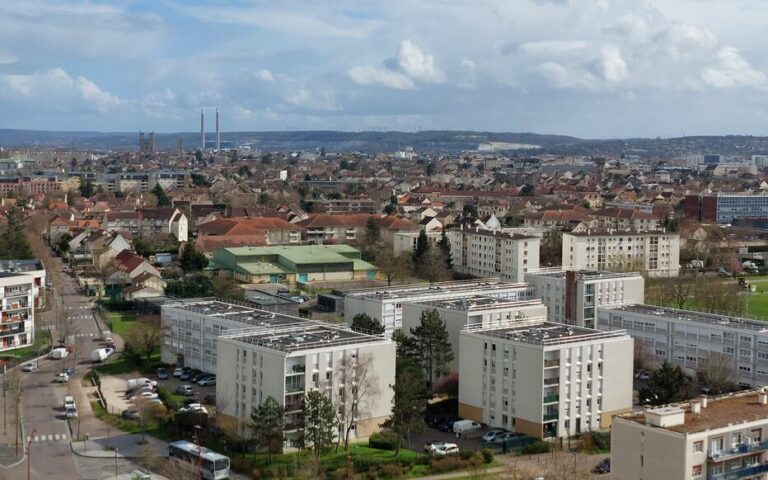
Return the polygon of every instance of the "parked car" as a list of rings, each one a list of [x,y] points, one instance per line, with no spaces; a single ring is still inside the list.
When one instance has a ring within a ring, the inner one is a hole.
[[[452,430],[455,433],[460,435],[466,432],[477,429],[482,428],[482,424],[469,420],[459,420],[454,422]]]
[[[439,431],[444,432],[452,432],[453,426],[456,421],[461,419],[454,417],[445,417],[438,421],[436,427]]]
[[[206,408],[199,403],[192,403],[188,405],[179,409],[179,413],[202,413],[207,414],[208,412]]]
[[[140,414],[139,412],[135,410],[130,409],[128,410],[124,410],[122,413],[122,417],[126,419],[131,419],[136,420],[140,419]]]
[[[510,432],[506,432],[499,435],[495,436],[491,443],[503,443],[518,436],[519,436],[519,434]]]
[[[215,375],[207,373],[199,373],[194,375],[191,379],[192,383],[197,383],[201,380]]]
[[[505,433],[507,433],[507,431],[503,429],[492,429],[487,432],[481,437],[482,442],[486,443],[493,442],[495,441],[496,437],[501,435]]]
[[[154,399],[158,399],[159,397],[160,396],[156,393],[148,391],[143,391],[145,392],[140,392],[135,395],[129,397],[129,400],[135,400],[140,398],[146,400]]]
[[[444,456],[452,454],[459,454],[459,449],[458,445],[451,443],[445,443],[433,449],[432,454],[436,456]]]
[[[21,369],[25,372],[32,372],[36,370],[37,370],[38,366],[37,362],[29,362],[31,363],[24,364]]]
[[[425,443],[424,447],[424,451],[430,453],[434,451],[435,449],[447,444],[447,442],[433,440],[426,443]]]
[[[195,393],[190,385],[180,385],[176,388],[175,393],[187,396],[191,396]]]
[[[75,368],[73,367],[69,367],[62,369],[62,371],[63,373],[67,373],[69,376],[73,376],[75,372]]]
[[[181,374],[179,378],[182,381],[190,381],[193,377],[193,376],[191,371],[186,371]]]
[[[73,396],[65,396],[63,403],[63,408],[65,411],[69,408],[76,408],[76,404]]]
[[[72,418],[76,418],[78,417],[78,413],[77,408],[73,406],[74,407],[67,408],[65,411],[65,418],[69,419]]]
[[[635,378],[639,380],[646,381],[650,378],[650,376],[649,372],[642,370],[640,371],[639,371],[635,374]]]
[[[216,384],[216,377],[214,376],[210,376],[202,379],[197,382],[199,386],[215,386]]]
[[[179,367],[180,368],[175,368],[172,375],[174,376],[172,377],[180,377],[183,373],[183,369]]]
[[[610,473],[611,469],[610,470],[611,465],[610,458],[605,458],[592,469],[592,473],[599,474],[603,474]]]
[[[66,372],[62,372],[56,375],[56,382],[61,383],[65,383],[69,381],[69,376]]]
[[[167,369],[161,367],[157,369],[157,378],[160,380],[165,380],[169,378],[169,373]]]

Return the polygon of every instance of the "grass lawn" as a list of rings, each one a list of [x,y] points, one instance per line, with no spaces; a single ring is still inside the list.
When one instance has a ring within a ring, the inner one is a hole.
[[[42,352],[47,350],[50,345],[50,332],[44,330],[40,330],[35,333],[35,343],[31,346],[9,351],[0,356],[1,357],[7,359],[15,359],[15,361],[22,362],[37,356]]]
[[[155,352],[151,357],[148,365],[145,361],[145,357],[142,357],[142,364],[137,364],[131,360],[128,356],[121,354],[112,357],[113,359],[102,364],[98,364],[94,369],[102,375],[112,375],[126,373],[131,373],[136,371],[147,374],[155,372],[148,366],[160,362],[160,352]]]
[[[137,315],[133,312],[126,312],[106,311],[105,316],[110,327],[111,331],[124,338],[134,324]]]

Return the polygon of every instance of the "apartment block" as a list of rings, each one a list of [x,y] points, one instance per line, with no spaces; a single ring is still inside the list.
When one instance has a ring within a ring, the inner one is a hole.
[[[768,394],[759,389],[713,398],[704,397],[681,404],[651,408],[639,413],[628,414],[614,418],[611,435],[611,475],[614,480],[679,480],[683,479],[732,480],[738,479],[755,480],[768,478]]]
[[[270,395],[285,408],[284,427],[285,447],[296,447],[304,397],[310,390],[320,390],[328,394],[338,412],[342,413],[346,407],[355,409],[351,434],[352,438],[365,437],[376,431],[391,413],[393,392],[389,385],[395,384],[395,343],[382,337],[366,335],[316,322],[302,321],[293,324],[222,335],[218,340],[217,395],[231,398],[221,412],[225,423],[237,427],[241,433],[247,433],[252,412]],[[356,406],[351,405],[349,394],[345,389],[353,389],[364,383],[374,386],[371,393]],[[340,427],[340,431],[347,429],[345,424]]]
[[[32,345],[34,341],[35,280],[33,276],[22,273],[7,272],[0,272],[0,351],[11,350]]]
[[[768,195],[763,193],[759,194],[752,194],[729,192],[731,193],[720,192],[722,193],[703,193],[686,195],[683,203],[686,216],[705,222],[709,222],[721,224],[729,224],[741,220],[761,220],[768,219]]]
[[[539,266],[540,237],[519,235],[496,230],[468,229],[460,228],[447,231],[447,236],[451,244],[451,252],[454,270],[459,273],[483,277],[500,277],[503,281],[522,282],[525,274],[530,270],[537,270]]]
[[[423,301],[416,303],[403,303],[403,312],[402,331],[410,337],[410,330],[419,326],[421,315],[430,310],[436,310],[445,324],[454,355],[454,359],[449,366],[451,371],[459,371],[459,359],[473,353],[460,350],[459,334],[465,327],[480,328],[487,328],[505,325],[515,321],[523,322],[532,319],[540,320],[547,318],[547,307],[538,299],[519,301],[508,299],[496,298],[483,295],[474,295],[455,298]]]
[[[768,385],[768,323],[760,321],[692,311],[646,305],[630,305],[598,310],[598,329],[627,331],[635,339],[636,351],[651,363],[660,364],[665,360],[680,366],[691,376],[713,362],[717,362],[717,369],[729,369],[735,382],[756,386]]]
[[[618,273],[590,270],[561,269],[556,269],[531,272],[525,275],[525,279],[535,290],[536,297],[541,299],[548,311],[548,321],[594,328],[598,308],[631,304],[640,304],[644,302],[644,278],[638,273]]]
[[[401,328],[403,320],[403,303],[469,297],[479,295],[518,301],[534,299],[534,290],[526,284],[503,282],[496,278],[486,278],[477,280],[403,285],[349,290],[339,293],[344,295],[344,316],[347,323],[351,324],[353,317],[358,314],[367,314],[381,322],[390,337],[393,331]]]
[[[628,412],[632,406],[633,339],[623,331],[606,332],[538,320],[512,323],[492,328],[468,327],[460,333],[461,360],[459,370],[459,416],[486,424],[493,428],[504,428],[539,438],[559,438],[609,428],[614,415]]]
[[[45,292],[47,283],[45,266],[41,260],[37,259],[15,259],[13,260],[0,260],[0,272],[14,273],[26,275],[32,278],[34,305],[35,308],[41,308],[45,306],[46,302],[46,297]]]
[[[562,241],[562,263],[564,267],[606,271],[641,271],[652,277],[669,277],[678,275],[680,266],[680,242],[679,235],[660,231],[642,231],[588,230],[583,232],[564,233]]]

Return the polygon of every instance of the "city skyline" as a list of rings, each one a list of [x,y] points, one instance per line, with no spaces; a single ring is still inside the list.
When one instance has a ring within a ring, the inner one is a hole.
[[[768,82],[758,19],[761,15],[758,1],[656,0],[642,5],[625,0],[602,0],[588,3],[563,0],[532,0],[432,3],[427,0],[378,4],[343,1],[321,4],[299,1],[284,6],[267,2],[85,2],[36,0],[3,2],[0,6],[0,99],[6,112],[0,128],[67,130],[195,132],[200,106],[221,108],[221,131],[314,130],[402,130],[435,129],[509,131],[565,134],[586,138],[677,136],[697,134],[767,134],[758,121],[768,108],[765,98]]]

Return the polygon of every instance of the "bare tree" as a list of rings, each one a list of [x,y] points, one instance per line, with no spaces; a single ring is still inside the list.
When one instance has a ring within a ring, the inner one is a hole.
[[[685,307],[686,304],[693,292],[694,283],[688,278],[681,275],[675,277],[669,277],[663,282],[664,290],[667,294],[668,298],[673,302],[676,307],[681,309]]]
[[[163,459],[157,450],[155,446],[148,442],[141,444],[138,450],[137,459],[140,466],[148,471],[152,471],[159,466]]]
[[[743,312],[745,303],[742,295],[741,289],[738,284],[729,282],[705,280],[698,281],[695,287],[695,296],[697,305],[701,308],[707,311],[719,313],[726,315],[738,315]]]
[[[699,379],[715,393],[721,393],[729,390],[735,386],[735,380],[737,376],[735,357],[718,352],[710,352],[705,362],[701,363],[698,371]]]
[[[146,315],[138,318],[133,328],[129,331],[127,341],[132,346],[145,355],[148,363],[152,354],[160,348],[163,337],[163,333],[160,316],[154,315]]]
[[[427,280],[431,283],[450,279],[451,273],[446,267],[446,262],[444,256],[439,248],[428,248],[426,252],[419,262],[417,273],[419,277]]]
[[[564,454],[563,452],[547,457],[546,473],[545,478],[548,480],[588,480],[591,476],[588,469],[578,467],[577,462],[578,457]]]
[[[344,386],[340,386],[334,403],[341,434],[339,441],[343,440],[344,450],[348,450],[351,432],[355,428],[359,418],[367,418],[372,401],[380,394],[378,380],[373,362],[373,356],[369,353],[358,354],[356,359],[347,352],[340,364],[341,381]]]
[[[391,285],[393,280],[409,276],[413,270],[413,264],[412,255],[406,252],[396,256],[389,248],[380,248],[375,251],[375,264],[379,267],[379,271],[385,276],[388,285]]]

